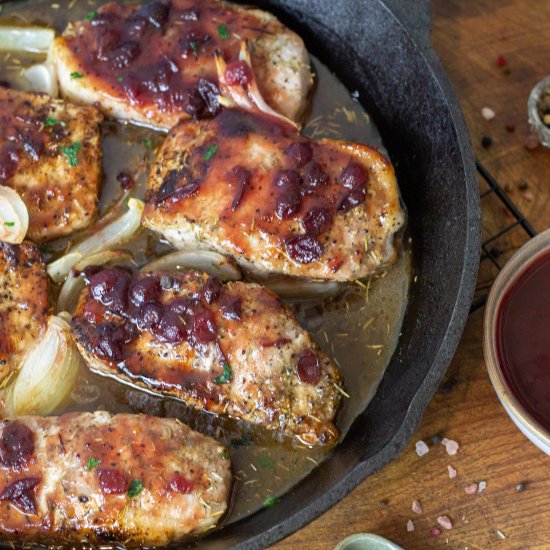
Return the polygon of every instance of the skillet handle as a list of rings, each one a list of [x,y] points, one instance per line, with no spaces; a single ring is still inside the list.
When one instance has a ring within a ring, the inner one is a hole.
[[[414,0],[411,2],[405,2],[402,0],[383,0],[383,2],[388,8],[402,24],[416,42],[423,47],[431,47],[429,39],[429,35],[431,30],[432,14],[432,9],[431,0]]]

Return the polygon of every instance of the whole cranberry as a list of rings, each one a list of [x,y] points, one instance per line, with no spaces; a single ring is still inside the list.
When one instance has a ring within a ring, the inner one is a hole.
[[[296,167],[300,168],[304,166],[312,160],[313,154],[312,148],[310,143],[306,142],[295,142],[286,148],[285,153],[292,160]]]
[[[298,262],[304,264],[312,263],[320,259],[323,253],[323,249],[318,240],[313,237],[306,235],[297,235],[299,236],[292,237],[286,240],[286,250],[289,257]]]
[[[301,382],[307,383],[315,386],[319,381],[321,377],[321,367],[319,359],[315,353],[311,350],[304,350],[299,356],[297,364],[297,373]]]
[[[160,281],[159,277],[152,275],[151,276],[147,276],[135,282],[131,285],[129,293],[132,303],[137,306],[141,306],[143,303],[148,302],[156,301],[160,295],[161,292]]]

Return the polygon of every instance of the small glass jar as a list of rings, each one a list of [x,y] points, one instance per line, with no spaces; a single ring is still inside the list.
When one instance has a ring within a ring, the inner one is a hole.
[[[532,130],[538,137],[541,144],[546,147],[550,147],[550,128],[543,123],[538,110],[538,104],[541,97],[544,93],[546,89],[550,88],[550,75],[537,84],[531,91],[528,101],[528,119]]]

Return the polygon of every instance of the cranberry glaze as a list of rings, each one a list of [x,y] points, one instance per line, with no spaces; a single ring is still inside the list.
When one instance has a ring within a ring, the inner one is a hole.
[[[143,5],[110,3],[103,6],[88,21],[84,20],[76,35],[65,37],[69,49],[82,60],[81,77],[108,89],[108,94],[140,107],[153,106],[163,112],[181,112],[196,118],[209,117],[218,112],[220,107],[217,100],[219,93],[214,52],[218,51],[228,63],[228,76],[233,83],[247,83],[251,77],[249,66],[237,60],[241,41],[257,39],[263,29],[258,27],[257,20],[243,11],[229,9],[221,3],[210,0],[173,0],[169,2],[153,1]]]
[[[225,109],[209,124],[216,127],[216,135],[201,146],[191,148],[182,168],[168,170],[156,192],[149,191],[148,202],[163,213],[180,214],[195,219],[200,218],[202,205],[212,196],[228,198],[228,206],[221,214],[222,222],[234,228],[230,238],[240,247],[241,233],[251,226],[277,237],[289,257],[298,263],[307,264],[318,261],[324,253],[324,246],[335,217],[363,204],[366,199],[370,173],[350,154],[333,146],[311,140],[298,134],[294,128],[267,115],[252,114],[238,109]],[[252,138],[277,160],[269,162],[269,169],[259,165],[257,161],[252,162],[242,152]],[[338,269],[339,261],[336,257],[333,268]],[[225,182],[226,188],[220,189],[221,182]]]
[[[550,253],[546,253],[529,264],[512,285],[502,299],[497,315],[496,331],[497,337],[497,351],[503,374],[509,386],[524,408],[546,429],[550,431],[550,339],[548,335],[548,326],[550,322]]]

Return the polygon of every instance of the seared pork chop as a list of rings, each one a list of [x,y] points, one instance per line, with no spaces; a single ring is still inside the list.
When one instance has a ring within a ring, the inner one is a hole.
[[[176,397],[197,408],[242,419],[263,427],[295,436],[307,444],[333,443],[337,434],[333,421],[340,402],[339,388],[340,376],[332,361],[320,350],[306,331],[299,326],[293,313],[272,292],[257,285],[238,282],[222,284],[216,279],[200,273],[147,273],[132,277],[121,270],[94,268],[85,272],[91,283],[81,294],[72,322],[72,330],[80,350],[91,369],[159,394]]]
[[[142,415],[120,414],[113,416],[106,412],[70,413],[57,417],[22,417],[16,420],[3,420],[0,424],[0,536],[4,539],[26,540],[56,543],[98,542],[102,540],[119,540],[131,545],[160,545],[176,541],[189,534],[202,532],[214,526],[226,510],[231,482],[230,464],[228,451],[212,439],[193,431],[175,419],[164,419]]]
[[[0,86],[0,183],[16,190],[23,200],[29,213],[29,228],[27,237],[36,242],[64,236],[89,226],[97,215],[97,203],[101,180],[101,164],[100,123],[103,117],[97,109],[72,105],[45,95],[13,90]]]
[[[7,376],[18,369],[27,350],[38,338],[46,326],[48,305],[48,281],[45,264],[39,251],[35,246],[27,243],[15,245],[0,242],[0,382]]]
[[[110,3],[103,6],[88,20],[78,21],[68,27],[62,37],[55,39],[49,58],[55,65],[62,93],[73,101],[86,104],[98,104],[104,113],[114,118],[127,119],[161,128],[169,129],[182,118],[212,116],[219,108],[217,97],[219,93],[214,53],[219,50],[228,62],[238,58],[241,40],[247,40],[253,52],[252,61],[260,89],[268,103],[276,110],[293,119],[299,118],[305,110],[307,96],[312,84],[308,54],[300,37],[285,27],[273,16],[265,12],[216,0],[172,0],[168,2],[153,1],[143,5]]]
[[[181,123],[172,129],[160,150],[155,164],[150,171],[146,209],[142,221],[144,225],[162,234],[177,248],[207,248],[231,255],[248,271],[258,275],[276,274],[342,281],[354,280],[370,274],[379,267],[393,262],[396,257],[394,237],[405,221],[393,167],[378,151],[368,146],[331,140],[316,141],[300,135],[292,125],[264,114],[256,114],[235,108],[224,110],[212,120]]]

